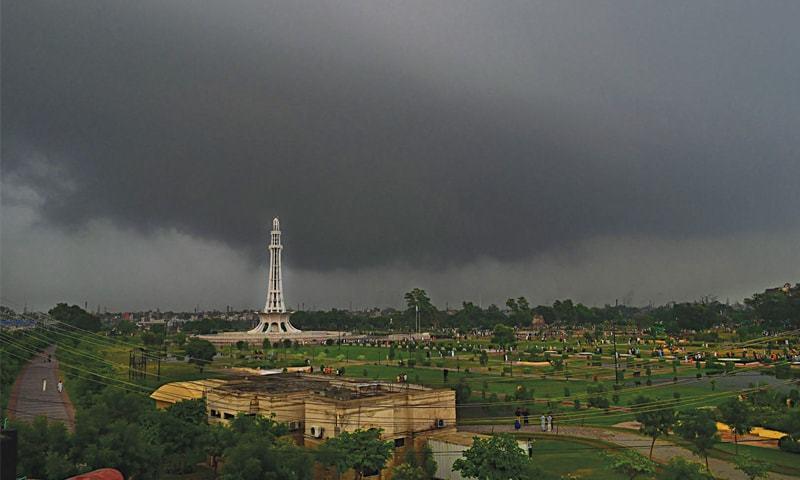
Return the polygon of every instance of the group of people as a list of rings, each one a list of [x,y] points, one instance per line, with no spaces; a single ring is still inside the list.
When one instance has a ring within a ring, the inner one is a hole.
[[[52,363],[52,354],[48,353],[45,357],[42,353],[42,358],[44,363]],[[63,380],[59,379],[57,383],[57,389],[59,393],[63,393],[64,384]],[[46,392],[47,388],[47,378],[42,378],[42,392]]]
[[[515,418],[514,426],[515,430],[520,430],[523,425],[529,425],[529,412],[527,408],[517,408],[515,412],[516,420]],[[553,417],[549,414],[545,416],[543,413],[540,417],[541,432],[550,432],[554,431]]]

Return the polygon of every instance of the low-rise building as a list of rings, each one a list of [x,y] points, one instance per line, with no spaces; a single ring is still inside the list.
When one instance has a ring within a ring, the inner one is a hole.
[[[303,373],[283,373],[229,380],[208,380],[165,384],[151,395],[161,409],[183,399],[206,397],[209,422],[226,422],[241,413],[274,417],[275,421],[287,423],[302,444],[313,445],[346,431],[350,432],[360,429],[379,428],[383,430],[383,438],[397,440],[426,432],[436,432],[445,429],[454,429],[456,417],[455,392],[450,389],[435,389],[413,384],[369,381]]]
[[[456,432],[455,392],[450,389],[435,389],[413,384],[358,380],[324,375],[300,373],[282,373],[227,380],[209,380],[164,384],[151,395],[160,409],[182,400],[202,397],[206,399],[209,423],[226,423],[240,414],[265,416],[288,425],[292,436],[298,444],[313,447],[341,433],[373,428],[382,429],[382,439],[393,442],[395,449],[395,455],[389,466],[403,459],[407,447],[417,448],[429,439]],[[386,479],[386,472],[380,472],[379,476]]]

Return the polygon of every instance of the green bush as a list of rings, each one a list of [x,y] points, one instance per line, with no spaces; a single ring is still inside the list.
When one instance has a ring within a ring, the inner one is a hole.
[[[780,438],[778,443],[780,450],[787,452],[793,453],[800,454],[800,439],[792,435],[787,435],[781,438]]]

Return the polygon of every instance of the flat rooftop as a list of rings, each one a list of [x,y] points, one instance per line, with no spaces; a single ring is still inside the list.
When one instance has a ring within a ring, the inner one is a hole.
[[[231,380],[213,389],[235,393],[253,393],[273,395],[301,392],[307,392],[333,399],[344,401],[364,398],[385,396],[412,390],[416,392],[427,391],[432,389],[422,386],[403,383],[392,383],[381,381],[369,381],[331,376],[300,373],[282,373],[272,375],[254,376],[241,379]]]

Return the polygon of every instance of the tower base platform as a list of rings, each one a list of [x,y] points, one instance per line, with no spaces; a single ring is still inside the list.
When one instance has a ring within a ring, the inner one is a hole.
[[[235,344],[240,341],[253,345],[261,346],[265,338],[273,343],[288,340],[302,344],[314,344],[323,343],[329,340],[350,339],[354,336],[348,332],[328,331],[302,331],[298,330],[294,333],[253,333],[252,330],[247,332],[226,332],[215,334],[196,335],[196,338],[206,340],[217,346],[222,346]]]

